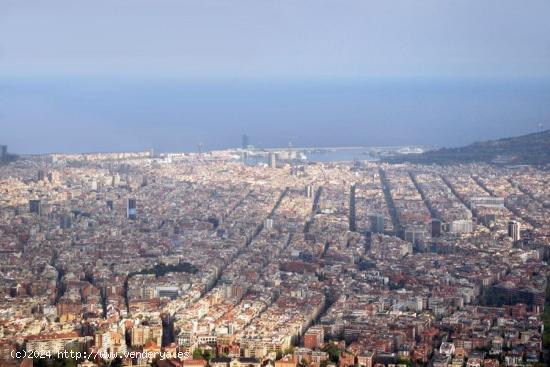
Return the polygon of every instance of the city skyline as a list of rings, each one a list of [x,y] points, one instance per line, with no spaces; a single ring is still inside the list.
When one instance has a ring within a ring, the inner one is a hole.
[[[483,0],[0,0],[0,367],[550,367],[550,21],[550,0]]]

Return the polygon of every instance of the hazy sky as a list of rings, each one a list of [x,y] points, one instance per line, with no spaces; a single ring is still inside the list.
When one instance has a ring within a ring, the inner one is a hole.
[[[92,0],[0,0],[0,75],[125,75],[156,76],[160,75],[199,78],[233,77],[254,78],[419,77],[480,76],[491,77],[531,77],[550,76],[550,1],[544,0],[277,0],[270,1],[254,0]]]

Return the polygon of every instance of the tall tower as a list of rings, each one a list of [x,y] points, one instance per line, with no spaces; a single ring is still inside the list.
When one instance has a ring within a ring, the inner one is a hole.
[[[384,231],[385,222],[385,218],[383,215],[379,214],[375,214],[370,217],[370,228],[371,232],[376,233],[383,233]]]
[[[70,213],[65,213],[60,216],[60,228],[63,229],[70,229],[72,226],[72,219]]]
[[[289,140],[288,145],[288,159],[290,166],[291,171],[290,174],[293,175],[297,175],[297,169],[295,160],[293,159],[292,144],[292,140]]]
[[[136,220],[137,218],[137,203],[136,199],[132,198],[129,198],[127,202],[127,218],[131,220]]]
[[[244,134],[242,136],[242,148],[243,150],[247,149],[250,144],[248,135]]]
[[[33,213],[39,215],[41,214],[41,200],[36,199],[34,200],[29,200],[29,209],[30,213]]]
[[[198,153],[199,157],[202,156],[203,143],[201,142],[199,142],[197,146],[198,150]]]
[[[441,236],[442,230],[442,224],[440,220],[435,218],[433,219],[432,219],[430,223],[431,235],[433,237],[437,237]]]
[[[520,232],[521,226],[519,222],[515,221],[510,221],[508,224],[508,236],[511,237],[514,242],[518,241],[521,239]]]
[[[274,152],[270,152],[268,155],[268,164],[270,168],[277,168],[276,155],[276,153]]]
[[[305,196],[308,198],[312,198],[314,195],[314,190],[312,185],[310,184],[305,186]]]
[[[7,150],[8,152],[8,146],[6,145],[0,145],[0,162],[2,161],[6,161],[8,159],[8,155]]]

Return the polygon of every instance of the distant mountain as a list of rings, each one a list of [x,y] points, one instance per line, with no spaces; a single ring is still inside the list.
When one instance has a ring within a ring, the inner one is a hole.
[[[522,136],[482,142],[478,142],[459,148],[443,148],[429,151],[419,154],[411,154],[395,156],[387,159],[388,162],[395,163],[402,163],[406,162],[428,164],[432,163],[443,164],[482,162],[497,164],[508,164],[512,165],[519,164],[545,165],[550,163],[550,130],[543,131]]]

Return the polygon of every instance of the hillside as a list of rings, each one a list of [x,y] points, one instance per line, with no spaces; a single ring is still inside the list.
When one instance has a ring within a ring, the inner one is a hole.
[[[391,157],[387,161],[393,163],[405,163],[403,162],[429,164],[431,163],[444,164],[482,162],[498,164],[524,164],[541,165],[550,164],[550,130],[543,131],[522,136],[482,142],[477,142],[463,147],[455,148],[443,148],[419,154],[410,154]]]

